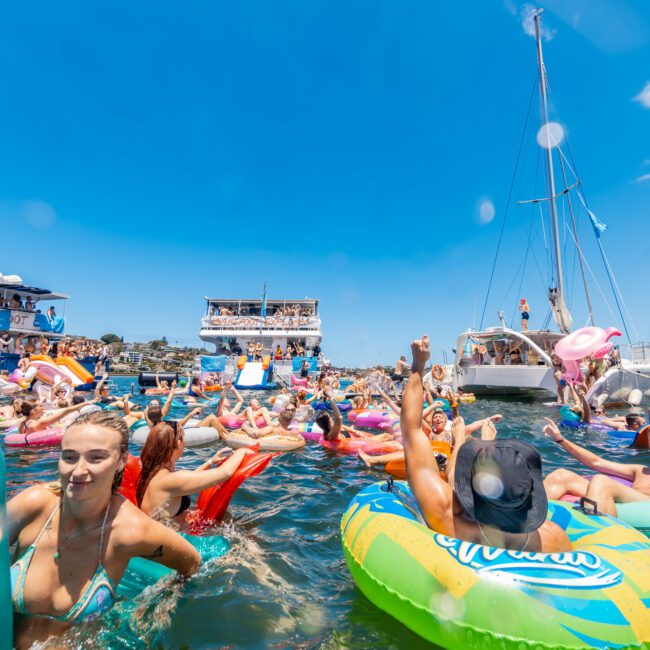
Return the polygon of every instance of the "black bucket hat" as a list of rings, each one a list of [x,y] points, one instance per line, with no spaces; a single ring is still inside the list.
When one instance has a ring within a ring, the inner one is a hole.
[[[458,452],[455,469],[454,490],[461,504],[468,515],[480,523],[494,527],[505,532],[516,533],[532,532],[540,527],[546,519],[548,502],[543,483],[540,455],[532,446],[519,440],[509,439],[486,441],[470,439],[462,445]]]

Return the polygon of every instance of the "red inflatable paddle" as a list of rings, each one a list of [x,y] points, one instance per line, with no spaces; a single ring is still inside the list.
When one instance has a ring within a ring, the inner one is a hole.
[[[230,479],[222,483],[206,489],[200,493],[197,503],[197,508],[204,520],[219,521],[224,517],[231,499],[235,492],[246,479],[262,472],[277,453],[256,453],[245,456],[241,464]]]
[[[277,453],[253,453],[246,456],[232,477],[221,483],[202,491],[199,495],[196,507],[200,517],[204,522],[211,521],[220,521],[224,517],[231,499],[235,492],[246,479],[262,472]],[[129,454],[119,491],[125,497],[137,506],[136,489],[141,471],[141,466],[139,458]],[[255,451],[259,449],[259,443],[250,448]],[[221,465],[228,458],[224,458],[217,466]]]

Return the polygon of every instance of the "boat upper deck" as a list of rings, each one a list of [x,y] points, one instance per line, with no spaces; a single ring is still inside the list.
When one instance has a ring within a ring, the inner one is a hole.
[[[56,314],[56,310],[50,301],[67,300],[68,295],[44,289],[13,283],[0,283],[0,330],[18,334],[42,334],[50,338],[57,338],[63,336],[65,325],[65,316]]]
[[[202,336],[206,331],[215,336],[265,332],[269,334],[303,336],[321,336],[321,322],[318,310],[318,299],[278,300],[243,299],[239,300],[207,298],[207,313],[201,319]]]

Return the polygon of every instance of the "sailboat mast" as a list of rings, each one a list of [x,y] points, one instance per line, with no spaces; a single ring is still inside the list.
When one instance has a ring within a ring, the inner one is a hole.
[[[547,141],[545,146],[549,186],[553,242],[554,246],[557,280],[557,298],[560,303],[564,304],[564,280],[556,201],[556,194],[553,161],[553,146],[551,142],[549,129],[545,128],[545,133]],[[535,32],[537,48],[537,58],[539,71],[540,85],[542,127],[548,124],[548,100],[546,75],[543,57],[540,23],[542,11],[540,8],[534,15]],[[558,323],[563,330],[569,330],[565,324]]]

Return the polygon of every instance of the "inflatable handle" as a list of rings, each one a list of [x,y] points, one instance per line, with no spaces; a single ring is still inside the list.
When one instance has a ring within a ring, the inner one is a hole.
[[[580,498],[579,505],[580,509],[584,514],[592,516],[599,516],[597,502],[584,496]],[[585,507],[589,504],[590,508]]]

